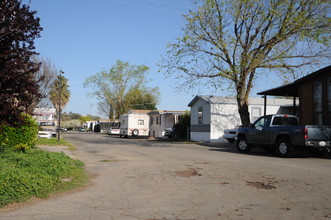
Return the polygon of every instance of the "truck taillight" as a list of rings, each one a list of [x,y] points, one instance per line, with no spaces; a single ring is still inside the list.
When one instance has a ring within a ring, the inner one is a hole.
[[[308,128],[304,128],[304,139],[308,139]]]

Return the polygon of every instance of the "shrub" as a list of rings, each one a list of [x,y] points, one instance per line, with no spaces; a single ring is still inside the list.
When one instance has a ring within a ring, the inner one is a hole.
[[[30,149],[34,146],[35,146],[38,136],[38,126],[34,119],[30,116],[25,114],[23,124],[16,124],[13,126],[8,125],[2,122],[0,125],[0,149],[3,150],[7,148],[8,149],[13,149],[17,151],[25,151]]]
[[[178,123],[174,125],[174,130],[176,140],[177,139],[189,139],[188,135],[189,131],[190,123],[190,114],[189,112],[185,112],[185,114],[181,116],[180,115],[179,121]]]
[[[38,150],[31,150],[24,152],[26,153],[11,151],[9,150],[0,155],[0,207],[10,203],[23,201],[30,197],[35,196],[39,198],[43,198],[47,197],[49,193],[55,191],[60,187],[61,187],[64,181],[63,179],[67,177],[74,177],[77,170],[82,169],[84,162],[73,160],[63,153],[55,153]]]

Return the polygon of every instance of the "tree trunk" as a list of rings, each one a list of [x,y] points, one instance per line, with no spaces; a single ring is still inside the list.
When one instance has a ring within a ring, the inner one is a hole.
[[[244,124],[244,126],[249,124],[250,122],[250,115],[248,109],[248,103],[246,102],[243,103],[238,100],[238,110],[241,120],[243,126]]]

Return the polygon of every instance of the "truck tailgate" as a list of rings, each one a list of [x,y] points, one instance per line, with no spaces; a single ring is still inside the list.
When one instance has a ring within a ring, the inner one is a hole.
[[[308,138],[306,139],[309,141],[331,141],[331,126],[323,126],[321,127],[313,125],[310,125],[306,126],[307,130],[308,130],[307,135]]]

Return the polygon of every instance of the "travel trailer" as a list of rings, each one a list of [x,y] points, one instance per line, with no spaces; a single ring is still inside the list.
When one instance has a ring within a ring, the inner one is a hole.
[[[151,111],[148,110],[131,110],[128,114],[120,116],[120,124],[121,122],[120,131],[120,137],[124,137],[126,138],[130,136],[136,137],[137,136],[149,136],[149,116],[146,114]]]

